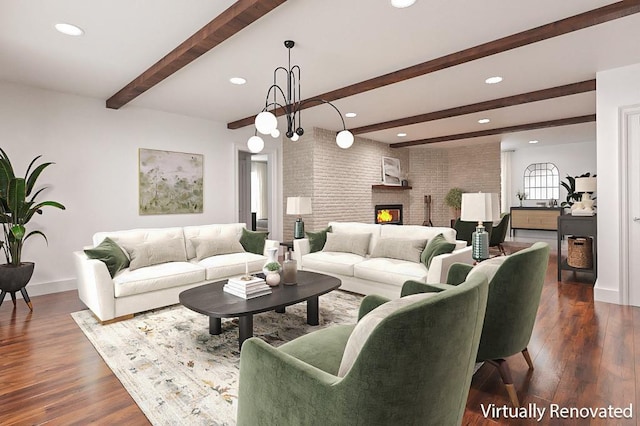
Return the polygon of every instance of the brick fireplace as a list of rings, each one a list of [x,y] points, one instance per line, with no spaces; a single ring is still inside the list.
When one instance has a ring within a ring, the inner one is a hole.
[[[403,204],[386,204],[384,205],[375,205],[374,219],[376,224],[392,224],[403,225]]]

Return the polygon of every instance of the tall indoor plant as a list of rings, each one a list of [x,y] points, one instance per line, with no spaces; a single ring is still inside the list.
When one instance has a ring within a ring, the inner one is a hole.
[[[460,188],[454,187],[449,190],[444,199],[445,204],[451,208],[454,215],[454,219],[460,217],[461,207],[462,195],[464,191]]]
[[[54,201],[46,201],[36,202],[37,198],[46,187],[33,192],[37,181],[42,171],[53,163],[49,162],[36,165],[37,160],[42,156],[35,157],[29,165],[24,178],[16,177],[12,164],[5,151],[0,148],[0,221],[3,231],[2,239],[0,243],[6,259],[6,264],[0,266],[0,287],[3,299],[6,293],[10,293],[15,300],[15,292],[21,291],[31,309],[29,300],[24,288],[32,276],[34,264],[30,262],[22,262],[22,249],[25,241],[35,235],[40,235],[47,241],[45,234],[38,230],[27,231],[26,226],[36,213],[42,215],[42,207],[49,206],[64,210],[65,208],[61,203]]]

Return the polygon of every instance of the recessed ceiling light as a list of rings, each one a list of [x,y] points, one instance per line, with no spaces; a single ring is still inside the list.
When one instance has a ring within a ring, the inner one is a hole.
[[[406,137],[407,135],[407,133],[406,133],[400,132],[402,133],[398,133],[397,136],[400,137]]]
[[[486,79],[485,82],[487,84],[495,84],[500,83],[503,79],[502,77],[498,76],[494,76]]]
[[[532,144],[536,144],[540,142],[537,140],[530,140],[529,143]]]
[[[484,119],[480,119],[479,118],[478,123],[483,124],[489,123],[490,121],[490,119],[486,118],[482,118]]]
[[[357,116],[357,113],[351,112],[349,112],[344,115],[348,118],[353,118]]]
[[[54,28],[61,33],[71,36],[80,36],[84,34],[84,31],[79,27],[71,24],[65,23],[58,23],[54,25]]]
[[[245,79],[241,77],[231,77],[229,81],[233,84],[238,85],[242,85],[246,83],[246,79]]]
[[[415,3],[416,0],[391,0],[391,4],[393,7],[400,8],[405,8],[411,6]]]

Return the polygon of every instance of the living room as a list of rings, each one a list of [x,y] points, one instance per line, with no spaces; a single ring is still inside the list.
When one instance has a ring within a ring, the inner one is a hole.
[[[28,288],[36,310],[45,309],[36,297],[76,290],[76,277],[71,253],[91,244],[91,236],[98,231],[231,223],[238,222],[237,152],[247,150],[247,138],[255,133],[253,126],[231,131],[226,123],[259,112],[275,66],[284,65],[287,53],[281,42],[287,37],[298,38],[299,44],[292,52],[292,60],[305,70],[304,94],[314,95],[584,12],[614,3],[599,1],[530,7],[530,18],[516,18],[521,10],[507,10],[511,24],[494,25],[495,31],[477,29],[464,37],[429,38],[419,31],[413,40],[428,40],[429,53],[415,54],[426,46],[409,46],[404,53],[386,50],[376,62],[360,51],[367,43],[361,41],[348,42],[343,50],[327,53],[326,46],[316,52],[313,38],[304,38],[303,20],[295,21],[295,28],[285,33],[275,30],[284,19],[296,17],[309,4],[284,4],[239,33],[244,47],[255,39],[243,35],[259,25],[258,37],[270,29],[275,35],[257,49],[241,49],[255,67],[247,87],[224,87],[204,94],[209,66],[195,62],[121,109],[105,108],[105,101],[144,70],[234,2],[229,1],[205,11],[190,11],[179,31],[162,35],[162,42],[149,35],[163,33],[162,26],[143,28],[131,60],[142,68],[127,67],[117,53],[127,45],[126,37],[105,48],[98,60],[88,52],[98,49],[92,38],[100,24],[100,16],[73,2],[56,12],[56,6],[42,6],[44,10],[24,9],[12,0],[6,14],[16,19],[1,36],[0,105],[1,144],[20,174],[36,155],[53,162],[40,179],[49,188],[43,196],[64,203],[66,210],[47,210],[30,224],[47,235],[48,242],[33,237],[27,244],[24,256],[37,265]],[[425,219],[424,195],[432,195],[431,215],[435,226],[448,226],[453,215],[442,199],[451,187],[502,194],[504,209],[518,204],[515,194],[521,187],[523,168],[530,163],[552,161],[558,166],[561,178],[590,172],[598,175],[598,279],[593,290],[595,301],[639,306],[632,256],[636,247],[625,239],[639,231],[622,223],[639,200],[623,183],[628,145],[621,129],[621,108],[640,103],[640,57],[629,41],[637,37],[638,13],[497,55],[495,65],[466,64],[437,72],[421,83],[420,95],[407,99],[390,90],[407,82],[401,82],[382,88],[376,98],[369,94],[334,101],[342,113],[358,110],[358,118],[345,120],[347,129],[593,79],[598,90],[556,99],[561,105],[517,115],[513,108],[526,108],[522,105],[505,108],[512,117],[492,116],[491,128],[501,128],[571,116],[597,115],[598,120],[546,129],[535,129],[406,147],[393,147],[397,142],[486,130],[476,122],[484,113],[460,117],[431,122],[435,126],[415,125],[357,134],[353,146],[345,151],[335,145],[335,132],[341,129],[337,115],[326,105],[304,111],[305,133],[297,142],[266,137],[264,153],[269,156],[272,174],[270,238],[281,241],[292,240],[294,216],[285,214],[288,196],[308,196],[313,198],[313,214],[303,217],[308,231],[324,229],[331,220],[372,223],[375,204],[403,203],[406,224],[420,225]],[[143,148],[204,155],[204,206],[202,214],[139,215],[139,150]],[[536,54],[557,41],[544,64],[531,60],[520,62],[536,83],[492,91],[484,82],[486,72],[510,61],[519,49],[528,49],[524,56]],[[406,190],[371,188],[381,181],[381,157],[398,158],[411,188]],[[395,16],[386,23],[382,17],[388,5],[386,0],[371,13],[379,29],[388,26],[392,45],[405,37],[396,33],[404,18]],[[27,326],[25,306],[11,317],[11,303],[5,301],[0,311],[0,328]],[[75,39],[53,33],[52,24],[61,18],[86,27],[86,38]],[[459,4],[443,12],[447,22],[456,17],[462,26],[475,22],[474,13],[492,19],[489,12],[456,10],[471,7]],[[587,61],[593,72],[574,75],[553,74],[559,63]],[[344,55],[356,57],[324,74],[315,69],[316,55],[341,61]],[[23,47],[16,25],[31,19],[34,34],[31,47]],[[513,151],[509,189],[500,179],[503,152]],[[229,40],[211,51],[217,55],[213,62],[238,54]],[[198,84],[179,89],[180,72],[198,74]],[[527,241],[555,239],[555,233],[520,233]],[[121,24],[132,27],[145,14],[138,9]],[[481,83],[457,82],[464,66],[465,75],[476,74]],[[216,74],[226,80],[236,72],[227,62]],[[168,20],[178,6],[165,4],[157,13]],[[603,37],[611,52],[598,45],[591,56],[588,52],[596,37]],[[354,16],[362,4],[350,6],[336,26]],[[431,15],[426,4],[419,0],[414,6],[422,16]],[[428,17],[430,25],[448,34],[435,17]],[[327,35],[337,46],[345,33]],[[556,52],[570,52],[573,45],[575,58],[567,59]],[[375,114],[366,115],[363,104],[374,105]],[[589,34],[575,45],[570,44],[582,31]],[[441,73],[456,74],[449,80],[441,80]],[[330,21],[332,14],[324,11],[318,16]],[[240,91],[250,88],[258,95],[247,95]],[[35,44],[45,49],[28,54]],[[351,60],[366,64],[360,67],[350,66]],[[495,6],[517,8],[497,1]],[[396,135],[404,129],[410,137]],[[49,48],[59,56],[45,54]],[[538,146],[527,144],[539,138]],[[351,68],[344,76],[333,76]]]

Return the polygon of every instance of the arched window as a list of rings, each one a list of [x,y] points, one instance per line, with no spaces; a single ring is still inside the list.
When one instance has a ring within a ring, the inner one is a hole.
[[[542,200],[559,199],[559,176],[558,169],[554,163],[533,163],[526,168],[524,174],[524,191],[527,195],[527,198],[533,200]]]

